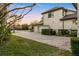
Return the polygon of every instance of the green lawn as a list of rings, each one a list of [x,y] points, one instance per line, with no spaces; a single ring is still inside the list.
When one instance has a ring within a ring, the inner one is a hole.
[[[9,42],[5,45],[2,47],[0,47],[0,55],[2,55],[6,56],[4,55],[8,56],[6,55],[13,56],[37,56],[42,55],[40,56],[45,56],[48,55],[46,56],[56,55],[54,56],[59,55],[72,55],[71,52],[63,50],[61,50],[55,47],[47,45],[48,44],[45,44],[38,42],[28,39],[22,38],[23,37],[12,36],[12,39],[9,41],[11,42]]]

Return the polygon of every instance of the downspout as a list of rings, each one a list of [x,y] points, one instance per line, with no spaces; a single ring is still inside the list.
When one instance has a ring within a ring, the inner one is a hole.
[[[62,26],[63,24],[63,31],[64,29],[64,19],[63,22]],[[64,9],[63,11],[63,18],[64,16]]]

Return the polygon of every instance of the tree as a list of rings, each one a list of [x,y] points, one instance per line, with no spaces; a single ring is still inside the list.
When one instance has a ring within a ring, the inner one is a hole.
[[[28,30],[28,26],[29,28],[28,24],[22,24],[22,30]]]
[[[16,7],[17,4],[9,3],[0,3],[0,45],[2,45],[4,41],[8,41],[6,40],[10,39],[11,33],[11,29],[10,31],[12,24],[13,26],[15,22],[21,19],[31,11],[32,11],[33,7],[37,4],[34,3],[30,5],[25,5],[21,7],[19,6],[20,7]],[[16,6],[14,8],[11,6]],[[27,8],[28,10],[26,13]],[[17,13],[20,12],[19,14]]]

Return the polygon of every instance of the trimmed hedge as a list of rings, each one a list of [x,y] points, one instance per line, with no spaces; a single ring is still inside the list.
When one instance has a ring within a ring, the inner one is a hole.
[[[77,30],[71,30],[70,36],[75,37],[77,37]]]
[[[71,40],[71,44],[72,54],[76,56],[79,56],[79,38],[72,38]]]
[[[56,31],[54,29],[52,32],[52,35],[56,35]]]
[[[70,37],[68,36],[73,37],[77,37],[77,30],[75,30],[69,29],[71,30],[67,29],[58,29],[58,31],[57,35],[60,36],[65,36]],[[51,29],[42,29],[41,34],[46,35],[56,35],[56,31],[55,31]]]
[[[46,35],[56,35],[56,31],[55,31],[51,29],[42,29],[41,34]]]
[[[62,36],[65,35],[69,35],[69,30],[65,29],[59,29],[58,31],[58,35]]]

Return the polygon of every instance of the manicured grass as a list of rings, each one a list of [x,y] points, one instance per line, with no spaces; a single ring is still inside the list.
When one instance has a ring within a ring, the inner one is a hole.
[[[2,47],[0,47],[0,55],[2,55],[6,56],[4,55],[8,56],[6,55],[13,56],[37,56],[41,55],[42,56],[47,56],[45,55],[49,56],[54,55],[56,56],[57,55],[61,55],[59,56],[64,55],[72,55],[71,52],[63,50],[61,50],[55,47],[47,45],[48,44],[45,44],[38,42],[28,39],[22,38],[23,37],[12,36],[11,40],[6,44]]]

